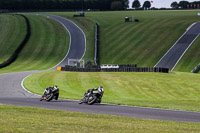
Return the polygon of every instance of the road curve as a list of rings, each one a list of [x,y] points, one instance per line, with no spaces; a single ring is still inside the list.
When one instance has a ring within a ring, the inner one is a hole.
[[[48,18],[54,19],[55,20],[62,24],[66,29],[69,33],[70,37],[70,44],[68,52],[65,57],[58,65],[51,69],[55,70],[57,66],[65,66],[66,64],[71,65],[75,65],[73,64],[68,64],[68,59],[75,59],[79,60],[82,59],[85,53],[86,49],[86,38],[84,32],[73,22],[65,18],[59,16],[51,15],[43,15],[46,16]]]
[[[168,68],[172,71],[176,65],[188,49],[199,35],[200,33],[200,22],[198,22],[192,25],[187,30],[179,39],[167,52],[160,60],[155,66],[156,67],[161,67]]]
[[[147,119],[168,120],[168,121],[189,122],[200,123],[200,113],[196,112],[179,111],[167,110],[148,108],[147,108],[124,106],[107,104],[93,105],[92,106],[84,104],[80,105],[76,101],[59,99],[58,101],[46,102],[45,101],[41,102],[39,100],[40,96],[30,93],[23,89],[21,85],[22,80],[29,75],[35,73],[42,72],[40,71],[29,71],[27,72],[21,72],[4,74],[0,74],[0,104],[4,104],[21,106],[38,107],[50,109],[54,109],[61,110],[79,112],[87,113],[102,114],[115,115],[120,116],[131,117]],[[70,28],[69,26],[72,26],[73,22],[69,25],[66,23],[71,22],[66,19],[61,18],[63,19],[56,20],[63,24],[65,23],[67,28]],[[67,57],[68,57],[71,52],[72,45],[77,45],[73,43],[73,39],[71,39],[71,47],[66,57]],[[78,27],[74,25],[73,27],[79,29]],[[75,34],[75,38],[77,38],[77,35]],[[51,18],[54,19],[55,16]],[[69,33],[71,31],[68,29]],[[73,34],[71,34],[72,38]],[[63,60],[64,62],[66,58]],[[77,47],[72,46],[75,48]],[[63,62],[59,63],[62,64]]]

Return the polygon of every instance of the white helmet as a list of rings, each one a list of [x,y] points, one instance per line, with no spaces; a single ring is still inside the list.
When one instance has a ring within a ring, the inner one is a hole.
[[[104,90],[102,86],[99,86],[98,88],[98,92],[101,93],[102,96],[104,94]]]

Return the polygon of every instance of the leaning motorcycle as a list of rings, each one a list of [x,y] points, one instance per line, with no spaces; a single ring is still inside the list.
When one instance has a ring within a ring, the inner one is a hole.
[[[95,103],[101,103],[101,100],[104,93],[104,89],[101,87],[100,87],[96,89],[91,89],[87,91],[84,95],[84,96],[79,102],[79,104],[85,103],[89,105],[91,105]]]
[[[52,86],[54,87],[50,87],[46,88],[41,98],[40,97],[40,101],[44,100],[49,101],[54,100],[52,99],[58,100],[59,94],[59,88],[56,86]]]

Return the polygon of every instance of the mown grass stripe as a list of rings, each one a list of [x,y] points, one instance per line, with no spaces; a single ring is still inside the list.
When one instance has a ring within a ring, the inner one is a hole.
[[[127,45],[123,46],[125,45],[120,45],[119,41],[118,43],[119,47],[114,47],[113,52],[112,50],[110,54],[115,55],[116,55],[114,60],[119,59],[118,57],[117,59],[118,55],[120,57],[122,54],[123,56],[125,52],[127,55],[132,53],[133,52],[128,52],[130,53],[126,52],[130,50],[127,50],[131,48],[128,48],[133,46],[129,44],[127,47]],[[139,37],[145,37],[144,34],[144,30],[152,24],[150,23],[146,25],[142,28],[141,27],[139,31],[136,30],[135,34],[139,35],[137,36]],[[126,37],[131,33],[127,32],[124,34],[120,36],[125,39],[120,39],[122,40],[126,40],[130,39]],[[122,41],[127,44],[126,42],[128,41]],[[138,42],[139,40],[139,38],[137,38]],[[143,39],[143,38],[140,39],[143,40],[146,38]],[[141,45],[137,45],[138,47]],[[112,61],[114,62],[116,61]]]
[[[15,15],[11,15],[5,14],[7,15],[0,15],[1,19],[0,18],[1,27],[0,25],[1,30],[0,37],[0,64],[7,60],[9,58],[13,55],[14,52],[20,44],[24,38],[26,34],[26,24],[24,18],[20,17],[22,16]]]
[[[111,103],[136,106],[154,107],[170,109],[186,110],[195,111],[200,111],[199,107],[200,103],[200,88],[199,84],[200,76],[198,75],[194,77],[193,74],[183,73],[171,73],[167,74],[153,73],[89,73],[67,72],[61,72],[53,71],[51,72],[46,72],[32,75],[25,80],[24,83],[25,88],[30,90],[35,93],[39,94],[43,93],[44,88],[51,85],[55,85],[59,86],[61,92],[60,95],[61,98],[73,99],[78,100],[82,98],[84,93],[89,89],[94,88],[100,86],[100,85],[104,87],[105,91],[102,101],[106,103]],[[35,88],[40,89],[35,91]],[[39,82],[39,84],[36,83]]]

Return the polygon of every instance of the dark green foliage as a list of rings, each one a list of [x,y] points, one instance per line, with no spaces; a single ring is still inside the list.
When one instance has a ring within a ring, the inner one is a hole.
[[[4,1],[0,1],[0,9],[19,10],[19,9],[24,10],[43,9],[63,9],[67,10],[82,9],[92,9],[105,10],[116,9],[120,10],[125,9],[128,7],[129,1],[127,0],[8,0]]]
[[[171,5],[172,8],[176,9],[180,8],[181,9],[200,9],[200,1],[189,2],[187,1],[181,0],[183,1],[178,2],[180,3],[176,2],[172,2]]]
[[[122,10],[123,9],[122,2],[120,1],[115,1],[111,3],[111,10]]]
[[[132,4],[132,8],[138,9],[141,5],[139,1],[140,0],[134,0]]]
[[[179,3],[179,7],[183,9],[186,9],[189,4],[189,2],[187,1],[180,1]]]
[[[143,5],[144,6],[142,7],[147,9],[151,7],[151,5],[150,1],[145,1]]]
[[[172,8],[177,9],[179,6],[177,2],[172,2],[171,5]]]

